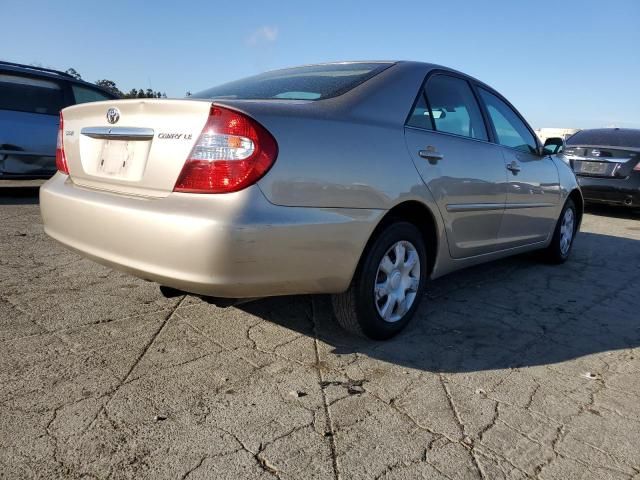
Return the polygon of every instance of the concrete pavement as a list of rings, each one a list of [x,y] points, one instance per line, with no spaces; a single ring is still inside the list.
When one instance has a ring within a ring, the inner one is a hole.
[[[534,256],[522,256],[474,268],[433,282],[411,326],[394,340],[380,344],[349,337],[333,324],[328,298],[307,296],[266,299],[223,310],[192,297],[162,298],[156,285],[104,268],[69,252],[44,235],[35,196],[0,196],[0,478],[282,478],[496,479],[505,478],[574,479],[640,479],[640,216],[602,209],[586,215],[571,261],[561,267],[539,264]]]

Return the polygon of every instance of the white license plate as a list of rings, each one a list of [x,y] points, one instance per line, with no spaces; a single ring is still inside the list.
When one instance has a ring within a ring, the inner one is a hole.
[[[607,170],[607,163],[601,162],[586,162],[582,161],[580,165],[579,173],[598,174],[605,174]]]
[[[99,160],[98,171],[106,175],[115,176],[120,176],[125,174],[130,168],[134,158],[132,149],[129,141],[117,140],[108,140],[104,142]]]

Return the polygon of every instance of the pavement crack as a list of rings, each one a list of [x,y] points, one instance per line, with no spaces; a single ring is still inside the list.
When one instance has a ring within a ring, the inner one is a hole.
[[[221,453],[214,455],[205,455],[201,457],[201,458],[195,465],[182,475],[181,480],[185,480],[193,473],[200,468],[201,468],[205,461],[230,455],[245,450],[242,448],[238,448],[233,450]]]
[[[494,409],[493,416],[489,424],[488,424],[478,432],[477,436],[479,442],[482,442],[484,436],[489,430],[495,426],[498,420],[499,416],[499,408],[500,402],[494,402]]]
[[[536,382],[536,384],[528,399],[527,403],[524,405],[524,409],[527,410],[530,408],[534,400],[535,395],[537,394],[540,388],[540,384]]]
[[[100,414],[105,414],[107,408],[121,387],[126,384],[137,366],[144,357],[155,342],[158,337],[165,328],[169,321],[185,299],[187,296],[183,296],[173,309],[169,313],[159,327],[154,333],[141,352],[133,363],[124,377],[107,395],[107,400],[98,411],[90,423],[83,431],[83,433],[93,428]]]
[[[201,467],[206,459],[210,458],[209,457],[205,455],[200,459],[198,463],[184,474],[181,478],[181,480],[184,480],[195,471]]]
[[[499,464],[499,460],[501,460],[508,464],[512,469],[517,471],[527,478],[534,478],[530,474],[518,466],[509,459],[483,444],[482,450],[478,450],[476,453],[481,456],[486,458],[496,463],[503,472],[507,478],[511,478],[510,472],[506,472]],[[482,478],[487,478],[486,476]]]
[[[194,325],[189,320],[182,316],[178,315],[183,322],[187,325],[195,332],[200,335],[204,338],[224,351],[231,353],[239,358],[248,364],[255,369],[263,368],[251,360],[240,354],[236,350],[238,349],[231,348],[225,345],[206,333],[206,332]]]
[[[328,435],[334,475],[334,479],[338,480],[340,476],[337,458],[336,433],[334,428],[329,406],[326,395],[325,389],[321,387],[321,393],[326,420],[326,435]],[[313,295],[311,298],[311,318],[313,326],[315,359],[316,363],[316,368],[319,384],[323,385],[326,380],[325,380],[321,366],[320,359],[318,333],[318,329],[316,313],[316,306]]]
[[[439,378],[449,404],[463,437],[462,445],[464,445],[469,451],[474,465],[478,473],[482,479],[486,478],[485,474],[477,458],[475,451],[475,446],[473,440],[467,437],[464,424],[449,389],[447,381],[443,374],[439,373]]]
[[[367,391],[368,394],[383,404],[393,409],[394,410],[411,423],[418,429],[428,432],[436,437],[434,440],[437,440],[443,438],[452,443],[461,443],[459,439],[452,438],[446,434],[436,431],[431,428],[427,426],[422,424],[412,416],[397,405],[395,401],[391,400],[390,402],[387,402],[377,395],[371,392],[372,391]]]
[[[245,451],[253,457],[259,467],[264,471],[279,479],[280,479],[280,473],[278,469],[265,458],[262,454],[266,446],[276,441],[281,438],[283,438],[297,430],[295,428],[291,431],[277,438],[266,444],[260,444],[258,451],[254,451],[247,446],[239,437],[230,431],[218,426],[214,426],[214,428],[224,433],[233,438],[236,443]]]

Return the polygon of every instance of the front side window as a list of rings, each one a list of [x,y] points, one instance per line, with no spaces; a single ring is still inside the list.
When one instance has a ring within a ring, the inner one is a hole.
[[[42,114],[51,115],[57,115],[64,105],[64,101],[63,92],[59,84],[53,81],[18,75],[0,73],[0,109]]]
[[[426,94],[430,107],[431,116],[437,131],[449,133],[482,140],[488,140],[487,132],[481,112],[471,88],[467,81],[459,78],[439,74],[430,78],[426,86]]]
[[[74,96],[76,104],[85,103],[99,101],[111,100],[113,98],[102,92],[89,88],[80,85],[72,84],[72,89]]]
[[[495,95],[482,88],[479,88],[481,98],[484,102],[496,132],[498,142],[502,145],[529,153],[537,153],[537,144],[533,135],[520,118],[507,104]]]

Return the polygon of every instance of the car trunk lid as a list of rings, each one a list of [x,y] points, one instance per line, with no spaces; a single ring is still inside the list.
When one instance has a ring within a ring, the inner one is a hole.
[[[569,161],[572,167],[577,175],[585,176],[618,178],[622,179],[627,177],[640,160],[640,149],[633,148],[625,149],[615,148],[604,146],[574,145],[566,147],[563,153]]]
[[[75,184],[86,187],[139,196],[162,197],[171,193],[187,158],[209,116],[211,102],[193,100],[133,99],[89,103],[77,105],[64,109],[62,113],[64,121],[63,141],[70,177]]]

